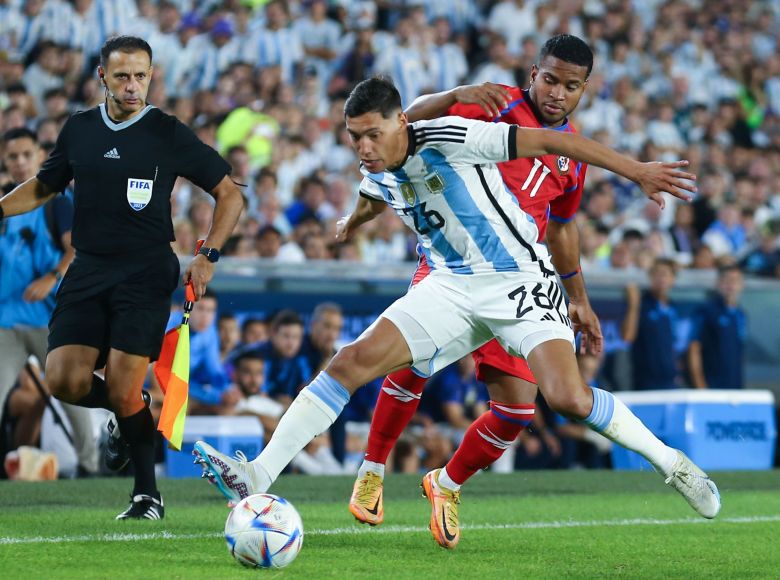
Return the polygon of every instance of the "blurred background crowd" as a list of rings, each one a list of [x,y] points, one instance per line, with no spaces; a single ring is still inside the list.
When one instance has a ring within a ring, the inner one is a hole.
[[[596,55],[594,71],[573,121],[581,132],[644,160],[688,159],[699,178],[699,194],[694,204],[673,204],[662,212],[631,184],[597,170],[590,170],[580,220],[585,269],[646,269],[656,257],[670,257],[683,267],[708,268],[737,261],[750,275],[777,276],[780,261],[780,54],[777,50],[780,2],[747,0],[507,0],[500,2],[473,0],[333,0],[245,1],[1,0],[0,5],[0,130],[23,126],[36,130],[41,141],[50,147],[67,113],[96,105],[104,99],[95,74],[99,47],[108,35],[120,32],[141,35],[153,46],[155,73],[148,101],[178,117],[227,157],[246,193],[247,209],[226,253],[240,257],[260,257],[286,262],[333,259],[379,264],[415,260],[414,241],[391,212],[367,227],[353,244],[333,245],[334,222],[352,208],[360,176],[344,129],[342,106],[348,91],[363,78],[379,73],[392,75],[407,106],[419,94],[450,89],[459,84],[489,81],[524,87],[542,42],[555,33],[571,33],[588,41]],[[178,250],[185,256],[210,225],[211,198],[185,182],[176,189],[174,209]]]
[[[105,100],[95,73],[101,43],[115,33],[142,35],[153,47],[155,69],[148,102],[178,117],[228,160],[246,195],[246,210],[222,255],[295,264],[315,260],[341,260],[373,266],[416,261],[415,239],[390,210],[365,227],[352,243],[334,244],[335,221],[353,208],[361,175],[343,123],[343,102],[353,86],[374,73],[392,76],[407,106],[419,95],[487,81],[525,87],[542,43],[557,32],[583,37],[595,52],[595,64],[585,94],[572,120],[580,132],[645,161],[689,159],[700,190],[691,205],[670,198],[663,212],[628,181],[591,167],[578,220],[584,272],[622,270],[648,273],[648,290],[628,289],[618,352],[608,363],[588,355],[581,358],[583,377],[610,388],[740,387],[746,320],[738,305],[744,275],[780,278],[780,2],[752,0],[315,0],[71,0],[0,0],[0,135],[21,127],[33,131],[44,150],[50,150],[67,115]],[[257,414],[268,437],[285,407],[339,346],[344,318],[337,304],[322,304],[305,321],[293,310],[260,317],[220,308],[216,294],[199,302],[192,316],[191,413],[198,414]],[[394,465],[404,472],[443,465],[469,423],[487,404],[486,389],[475,381],[470,357],[431,380],[413,430],[399,444]],[[604,440],[582,441],[587,431],[542,411],[535,427],[523,435],[517,454],[500,467],[604,465]],[[331,433],[315,441],[293,464],[306,473],[339,473],[358,464],[379,383],[361,389]],[[210,227],[213,199],[182,179],[174,189],[175,252],[186,257]],[[718,295],[697,311],[683,340],[675,330],[679,314],[668,298],[679,269],[718,270]],[[0,169],[0,186],[14,181],[5,164]],[[41,402],[28,408],[42,415]],[[733,342],[712,341],[721,334]]]

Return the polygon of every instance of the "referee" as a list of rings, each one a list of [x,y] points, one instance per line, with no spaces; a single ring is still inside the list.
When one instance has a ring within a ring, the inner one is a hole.
[[[71,116],[62,129],[54,149],[38,174],[0,200],[0,218],[28,212],[40,206],[75,180],[75,210],[71,241],[77,253],[60,286],[50,324],[46,374],[51,390],[59,399],[80,406],[113,410],[136,470],[131,504],[117,519],[163,519],[163,501],[157,489],[154,470],[155,428],[151,414],[140,393],[149,363],[158,357],[170,309],[171,295],[179,282],[179,265],[169,243],[174,240],[171,218],[170,196],[176,178],[182,175],[217,199],[212,226],[203,248],[184,273],[184,281],[192,280],[198,298],[213,275],[220,248],[234,228],[243,205],[241,192],[229,177],[230,166],[178,120],[145,102],[152,74],[152,49],[139,37],[121,36],[108,39],[101,49],[98,73],[105,90],[105,104]],[[105,366],[105,382],[92,372]]]

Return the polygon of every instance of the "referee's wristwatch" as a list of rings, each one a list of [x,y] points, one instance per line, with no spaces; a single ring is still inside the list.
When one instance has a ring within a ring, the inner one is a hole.
[[[220,252],[217,248],[201,247],[198,253],[204,255],[211,263],[215,263],[219,260],[220,256]]]

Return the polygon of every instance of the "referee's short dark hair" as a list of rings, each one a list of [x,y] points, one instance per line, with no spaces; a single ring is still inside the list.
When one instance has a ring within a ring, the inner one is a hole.
[[[4,133],[3,138],[3,142],[7,143],[12,140],[26,138],[30,139],[34,143],[38,143],[37,135],[31,130],[25,127],[20,127],[16,128],[10,129]]]
[[[588,44],[578,37],[568,34],[559,34],[548,39],[542,47],[539,56],[539,65],[545,57],[552,56],[568,63],[586,67],[587,71],[586,77],[590,75],[593,65],[593,53]]]
[[[362,81],[353,89],[344,105],[344,116],[354,118],[367,113],[378,112],[387,120],[394,112],[401,109],[401,96],[390,78],[385,76],[377,76]]]
[[[152,60],[152,48],[145,40],[139,37],[123,35],[121,36],[115,36],[107,39],[100,50],[100,64],[105,68],[107,62],[111,53],[118,51],[126,53],[130,53],[139,51],[143,51],[147,53],[151,64]]]

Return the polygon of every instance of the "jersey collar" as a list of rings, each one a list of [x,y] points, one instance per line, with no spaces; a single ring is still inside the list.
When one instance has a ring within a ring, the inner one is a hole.
[[[559,127],[553,127],[546,124],[542,119],[541,114],[536,105],[530,97],[528,89],[523,89],[522,92],[524,98],[533,114],[539,123],[541,127],[557,131],[566,131],[568,128],[569,120],[567,116]]]
[[[99,106],[100,112],[105,125],[110,129],[114,131],[120,131],[134,124],[143,118],[150,110],[156,108],[152,105],[148,105],[135,116],[128,120],[120,123],[114,123],[109,117],[106,108],[105,103],[101,103]]]

